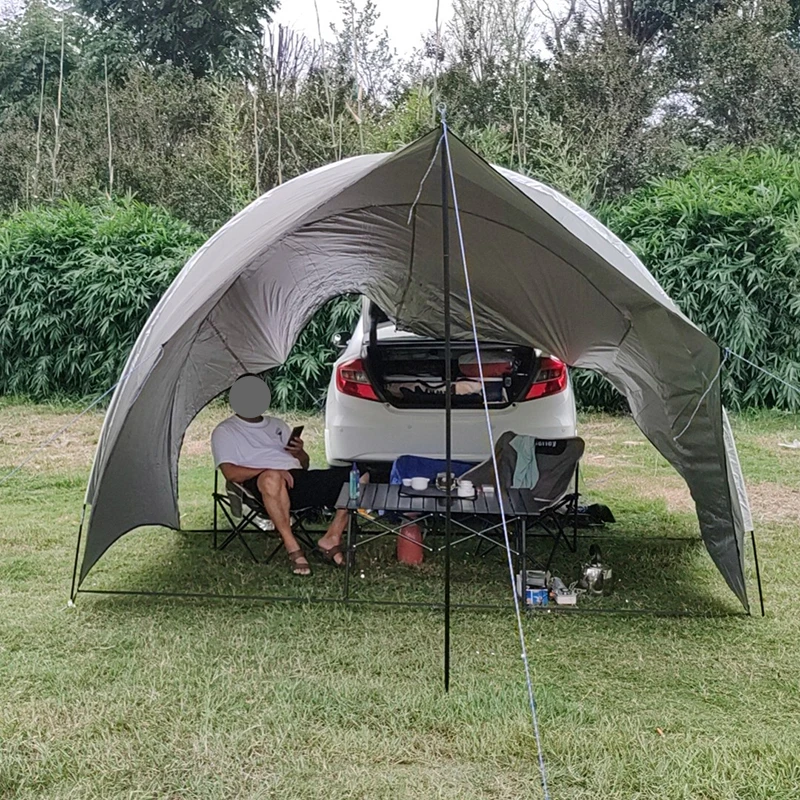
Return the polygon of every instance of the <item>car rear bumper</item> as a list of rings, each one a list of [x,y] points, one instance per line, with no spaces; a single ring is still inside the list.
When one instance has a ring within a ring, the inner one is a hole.
[[[329,400],[326,412],[325,443],[329,463],[356,461],[373,462],[391,462],[401,455],[410,454],[444,459],[445,443],[445,416],[442,410],[399,410],[385,404],[337,394],[334,401]],[[506,409],[490,411],[494,440],[507,431],[544,438],[562,438],[576,435],[576,416],[572,394],[568,391],[555,396],[510,406]],[[453,459],[478,462],[489,456],[490,447],[484,412],[480,410],[453,411]]]

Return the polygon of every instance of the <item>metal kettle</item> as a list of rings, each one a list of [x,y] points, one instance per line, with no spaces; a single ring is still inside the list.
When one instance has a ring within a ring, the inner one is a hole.
[[[588,594],[597,596],[602,595],[610,589],[611,575],[611,569],[605,567],[602,563],[602,556],[601,551],[598,545],[592,544],[589,551],[589,563],[583,565],[581,578],[579,583],[580,587],[586,590]]]

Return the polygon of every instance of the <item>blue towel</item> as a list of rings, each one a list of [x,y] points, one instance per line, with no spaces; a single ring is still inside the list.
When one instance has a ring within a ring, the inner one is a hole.
[[[434,459],[410,455],[405,455],[398,458],[393,464],[390,477],[390,484],[401,484],[403,478],[426,477],[433,482],[439,472],[445,472],[445,460]],[[461,475],[473,466],[473,464],[459,461],[451,461],[452,472],[457,477]]]

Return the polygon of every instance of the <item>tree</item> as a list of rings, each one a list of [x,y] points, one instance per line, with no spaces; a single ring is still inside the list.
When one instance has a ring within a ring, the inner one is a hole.
[[[378,29],[380,15],[373,0],[367,0],[360,9],[354,0],[338,0],[343,18],[341,29],[332,24],[331,28],[336,37],[334,48],[336,65],[340,84],[352,86],[357,104],[359,94],[363,101],[385,99],[392,91],[396,75],[395,68],[395,53],[390,49],[388,31]]]
[[[786,145],[800,138],[800,54],[795,46],[797,10],[786,0],[742,0],[726,4],[725,10],[703,25],[696,25],[688,18],[675,28],[669,46],[669,63],[676,80],[675,89],[682,101],[683,113],[693,120],[695,138],[700,145],[733,143],[739,145],[760,142]]]
[[[262,27],[277,6],[277,0],[124,0],[78,0],[78,7],[98,21],[104,30],[119,29],[132,36],[142,57],[150,64],[170,64],[188,69],[196,78],[214,71],[242,74],[249,72],[248,66],[257,52],[262,34]]]
[[[54,93],[60,67],[60,47],[62,18],[65,24],[64,76],[68,77],[76,65],[78,51],[77,42],[81,35],[82,20],[69,12],[59,12],[41,0],[32,0],[21,15],[12,17],[5,23],[0,22],[0,108],[39,96],[43,62],[46,76],[50,81],[48,89]]]
[[[469,69],[475,80],[479,81],[501,63],[512,67],[532,58],[540,31],[534,21],[536,10],[534,0],[455,0],[453,20],[448,27],[448,35],[454,44],[453,51],[459,62]]]

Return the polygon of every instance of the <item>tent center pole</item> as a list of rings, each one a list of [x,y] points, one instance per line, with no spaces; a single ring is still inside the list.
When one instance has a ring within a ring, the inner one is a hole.
[[[445,355],[445,463],[446,485],[445,544],[444,630],[444,684],[445,692],[449,692],[450,680],[450,662],[451,556],[452,472],[452,374],[450,276],[449,207],[449,197],[447,129],[444,117],[444,111],[440,109],[442,118],[441,177],[442,206],[443,284],[444,300],[443,304]]]

